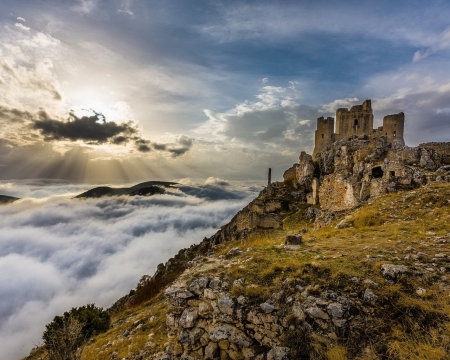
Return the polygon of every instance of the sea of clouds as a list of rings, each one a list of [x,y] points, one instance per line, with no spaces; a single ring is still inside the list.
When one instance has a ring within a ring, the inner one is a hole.
[[[0,183],[0,194],[21,197],[20,201],[0,207],[0,345],[2,360],[17,359],[26,355],[35,344],[40,344],[45,325],[58,315],[74,307],[90,303],[107,308],[134,287],[143,274],[153,274],[157,265],[166,261],[181,249],[200,242],[205,236],[211,236],[222,225],[229,221],[233,215],[257,195],[257,188],[237,188],[217,179],[209,179],[205,184],[197,185],[187,182],[163,195],[148,197],[119,197],[81,200],[73,199],[74,195],[91,188],[87,185],[55,184],[40,181],[16,183]]]

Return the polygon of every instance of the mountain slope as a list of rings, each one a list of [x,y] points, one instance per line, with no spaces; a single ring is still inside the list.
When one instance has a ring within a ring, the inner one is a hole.
[[[153,181],[148,181],[133,186],[128,188],[115,188],[106,186],[96,187],[76,196],[75,198],[97,198],[105,196],[114,196],[127,195],[131,196],[140,195],[149,196],[147,195],[162,194],[165,192],[164,188],[168,188],[172,187],[178,183],[173,182]]]

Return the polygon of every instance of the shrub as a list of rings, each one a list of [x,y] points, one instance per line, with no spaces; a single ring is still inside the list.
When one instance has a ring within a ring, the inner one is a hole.
[[[52,322],[46,325],[46,329],[43,334],[43,338],[50,360],[75,360],[79,358],[77,354],[77,349],[82,346],[85,341],[94,335],[107,331],[110,326],[110,317],[108,313],[101,308],[95,307],[94,303],[77,308],[72,308],[69,312],[65,312],[62,316],[55,316]]]

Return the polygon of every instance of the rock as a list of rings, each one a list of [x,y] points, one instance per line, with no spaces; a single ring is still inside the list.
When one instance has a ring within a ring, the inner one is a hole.
[[[228,355],[231,360],[243,360],[244,358],[244,357],[241,352],[233,349],[229,349],[228,351]]]
[[[205,331],[199,328],[194,328],[191,330],[187,329],[183,329],[180,334],[179,338],[179,342],[184,345],[193,345],[197,343],[200,339],[204,332]]]
[[[382,264],[384,265],[381,265],[381,271],[383,276],[388,279],[396,279],[398,275],[400,275],[408,271],[408,270],[407,266],[403,265],[386,264]]]
[[[218,357],[219,355],[219,348],[217,344],[213,342],[210,342],[205,348],[205,353],[204,351],[205,359],[206,360],[212,360]]]
[[[378,287],[378,283],[375,282],[369,279],[366,279],[362,282],[366,285],[368,285],[374,287]]]
[[[182,299],[187,299],[195,296],[194,295],[194,294],[189,291],[185,289],[175,289],[170,287],[165,290],[165,295],[172,298],[177,299],[175,298]]]
[[[310,307],[305,310],[307,314],[313,318],[317,319],[328,320],[329,318],[328,314],[327,314],[317,307],[315,306],[311,307]]]
[[[417,295],[422,296],[424,296],[426,294],[426,290],[422,288],[418,288],[416,291]]]
[[[183,328],[193,328],[198,317],[198,309],[196,308],[186,308],[183,312],[179,321],[179,325]]]
[[[292,309],[293,314],[298,320],[303,321],[305,318],[305,314],[301,307],[301,305],[299,302],[295,302]]]
[[[379,297],[375,295],[371,289],[367,288],[366,288],[364,292],[363,299],[366,303],[371,303],[371,304],[375,302],[378,298]]]
[[[219,300],[218,305],[219,310],[223,313],[228,315],[232,315],[234,310],[235,305],[233,300],[227,295],[223,295]]]
[[[284,245],[284,249],[288,251],[297,251],[301,249],[301,246],[299,245]]]
[[[335,302],[333,303],[332,303],[327,306],[327,310],[328,314],[332,316],[334,318],[339,319],[343,317],[344,312],[342,304],[338,303],[339,302]]]
[[[245,280],[244,278],[239,278],[241,279],[238,279],[233,282],[233,286],[235,287],[239,287],[240,288],[244,286]]]
[[[210,333],[210,341],[217,343],[223,340],[227,340],[231,343],[238,345],[242,348],[251,346],[251,341],[249,337],[241,330],[232,325],[228,324],[216,324],[211,328]]]
[[[233,248],[228,252],[226,256],[228,257],[232,257],[242,252],[239,247],[234,247],[236,248]]]
[[[200,301],[199,305],[198,306],[198,315],[202,317],[206,317],[210,315],[212,313],[212,309],[208,302],[204,301]]]
[[[227,350],[229,348],[230,344],[231,343],[227,340],[220,340],[218,344],[219,348],[223,350]]]
[[[216,295],[214,291],[211,289],[208,288],[204,290],[204,295],[203,293],[204,298],[212,300],[216,299]]]
[[[272,304],[268,302],[263,302],[265,303],[260,304],[260,308],[266,313],[270,313],[274,311],[275,310],[275,306]]]
[[[348,220],[344,219],[340,221],[336,226],[337,229],[342,229],[348,227],[350,227],[350,224],[346,221]]]
[[[302,244],[302,236],[300,235],[287,235],[285,239],[285,245],[298,245]]]
[[[203,294],[204,289],[208,286],[209,280],[208,278],[199,278],[201,279],[194,280],[189,286],[188,290],[192,293],[199,295]]]
[[[209,284],[209,288],[211,288],[213,290],[219,290],[221,286],[221,280],[219,278],[215,278],[211,280]]]
[[[289,359],[288,354],[289,356],[289,350],[291,350],[287,347],[282,347],[275,345],[274,345],[271,350],[267,353],[267,360],[287,360]]]
[[[256,354],[254,349],[252,348],[243,348],[242,351],[242,355],[243,355],[245,359],[254,359]]]
[[[245,305],[247,302],[247,298],[244,296],[242,295],[238,297],[237,301],[239,305]]]

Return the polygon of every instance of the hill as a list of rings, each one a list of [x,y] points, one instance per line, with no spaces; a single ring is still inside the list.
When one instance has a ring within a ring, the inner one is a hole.
[[[165,192],[165,188],[170,188],[178,183],[173,182],[153,181],[148,181],[133,186],[128,188],[115,188],[106,186],[96,187],[76,196],[75,198],[97,198],[105,196],[115,196],[126,195],[133,196],[137,195],[148,196],[156,194],[162,194]]]
[[[4,195],[0,195],[0,205],[6,204],[14,202],[21,199],[18,198]]]

